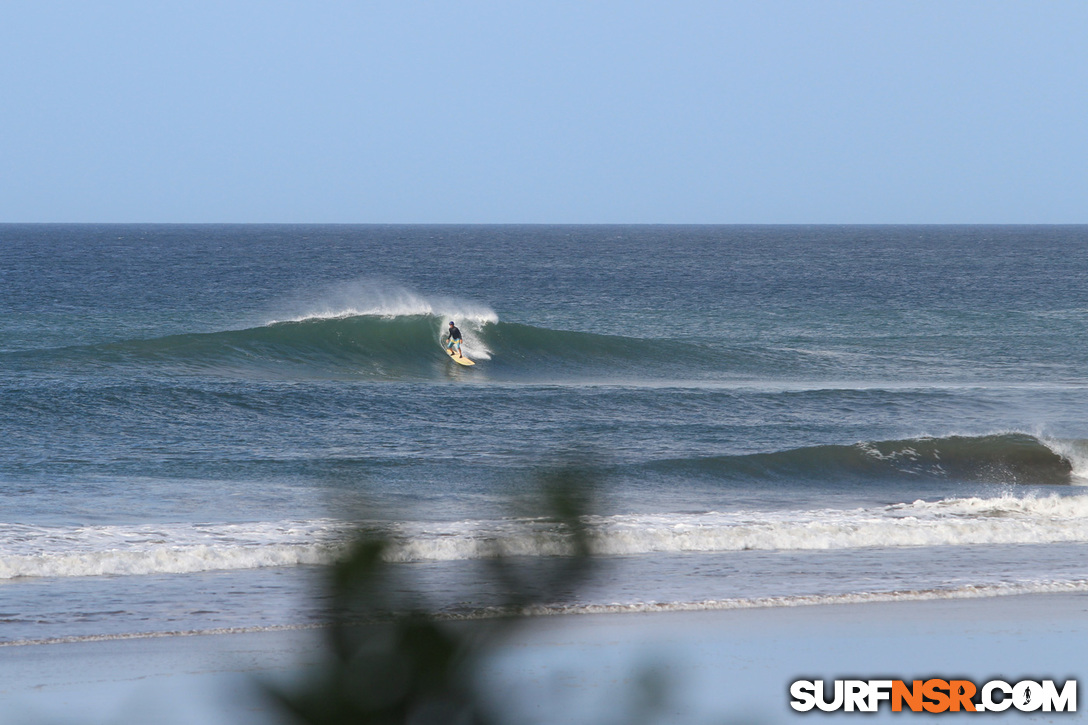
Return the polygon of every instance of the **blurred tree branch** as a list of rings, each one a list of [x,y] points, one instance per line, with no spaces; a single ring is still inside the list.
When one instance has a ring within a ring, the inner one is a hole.
[[[500,721],[483,700],[475,674],[481,659],[500,636],[518,621],[520,613],[535,603],[551,604],[573,595],[591,572],[590,539],[585,523],[596,481],[586,469],[569,465],[541,475],[533,522],[546,524],[549,534],[563,542],[563,555],[528,561],[510,555],[502,541],[496,540],[486,567],[500,587],[499,616],[471,622],[448,621],[422,605],[426,598],[405,580],[406,564],[390,565],[384,556],[392,540],[386,531],[362,531],[329,572],[328,660],[313,677],[297,688],[268,687],[269,692],[298,723],[328,724],[485,725]]]

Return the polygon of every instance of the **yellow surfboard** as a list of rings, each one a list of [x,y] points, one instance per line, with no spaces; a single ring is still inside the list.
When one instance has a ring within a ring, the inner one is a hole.
[[[464,366],[472,366],[476,364],[473,361],[466,357],[459,356],[453,351],[447,348],[444,350],[450,358],[457,363]]]

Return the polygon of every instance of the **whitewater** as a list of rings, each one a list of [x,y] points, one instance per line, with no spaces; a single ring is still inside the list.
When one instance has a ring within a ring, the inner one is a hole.
[[[0,580],[21,577],[108,576],[192,573],[206,571],[329,564],[342,554],[359,531],[382,531],[389,543],[384,559],[400,563],[514,557],[573,556],[571,537],[548,520],[516,519],[443,522],[399,522],[383,527],[378,521],[350,523],[334,519],[227,524],[170,524],[130,526],[39,527],[7,524],[0,531]],[[953,499],[892,505],[877,509],[721,513],[594,516],[583,519],[594,556],[625,556],[657,553],[832,550],[856,548],[1088,542],[1088,497],[1023,498],[1008,496],[994,499]]]
[[[543,614],[765,607],[1086,590],[1088,583],[1088,342],[1087,229],[1080,227],[493,227],[0,225],[5,271],[0,314],[0,644],[312,626],[320,620],[323,574],[361,530],[383,533],[386,560],[445,617],[493,615],[498,558],[534,570],[573,552],[570,530],[524,506],[557,470],[580,480],[589,508],[580,520],[598,573],[572,592],[537,591],[531,612]],[[449,364],[439,342],[449,320],[461,327],[472,370]]]

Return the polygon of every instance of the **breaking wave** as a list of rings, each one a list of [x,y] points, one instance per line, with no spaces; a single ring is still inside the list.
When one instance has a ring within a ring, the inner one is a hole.
[[[926,547],[996,544],[1037,544],[1088,541],[1088,495],[1039,497],[956,498],[844,510],[749,511],[676,514],[595,516],[584,519],[594,554],[602,556],[689,552],[738,552],[752,550],[842,550],[873,547]],[[171,524],[128,526],[43,527],[9,524],[0,525],[0,579],[31,577],[117,576],[325,564],[335,559],[354,531],[354,526],[330,519],[240,524]],[[501,555],[529,557],[562,556],[571,553],[570,534],[550,521],[538,518],[397,524],[388,529],[387,560],[404,563],[485,559]]]
[[[27,349],[2,354],[5,362],[17,370],[70,372],[73,366],[124,366],[126,374],[196,374],[248,379],[432,380],[449,376],[451,367],[441,348],[441,339],[452,319],[464,335],[463,352],[476,361],[489,363],[470,372],[480,379],[520,381],[554,380],[572,376],[581,379],[654,378],[665,374],[704,377],[751,363],[752,352],[727,352],[692,343],[556,329],[500,320],[498,314],[486,305],[462,300],[424,297],[400,287],[355,285],[324,291],[320,300],[290,303],[291,311],[276,315],[267,322],[235,329],[184,332],[146,339],[132,339],[55,348]]]
[[[721,357],[696,345],[665,346],[627,337],[551,329],[500,321],[494,314],[480,311],[475,316],[418,312],[403,314],[355,314],[355,310],[342,310],[237,330],[184,334],[77,347],[8,353],[8,360],[37,370],[74,364],[126,366],[140,372],[215,375],[246,378],[402,380],[440,379],[451,370],[440,345],[448,320],[455,320],[464,337],[463,350],[471,359],[490,363],[472,371],[496,380],[538,380],[574,376],[592,379],[653,376],[654,364],[673,373],[708,374],[721,367]]]
[[[652,470],[743,480],[789,479],[842,481],[851,479],[894,478],[935,478],[972,482],[1019,484],[1069,484],[1081,482],[1088,474],[1088,441],[1054,441],[1019,432],[979,436],[922,437],[910,439],[808,447],[768,453],[666,460],[649,464]]]

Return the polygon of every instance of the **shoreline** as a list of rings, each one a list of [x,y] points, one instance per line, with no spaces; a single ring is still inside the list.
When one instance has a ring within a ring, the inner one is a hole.
[[[534,605],[515,610],[484,608],[465,613],[437,613],[432,616],[434,620],[444,622],[473,622],[512,616],[523,618],[527,623],[536,618],[655,614],[666,614],[854,606],[900,602],[929,602],[1070,594],[1088,594],[1088,580],[1048,584],[970,585],[954,589],[935,589],[885,592],[718,599],[682,602],[638,602],[626,604]],[[319,622],[310,623],[181,630],[170,630],[94,635],[77,635],[25,640],[0,641],[0,648],[150,639],[248,634],[324,629],[329,625]]]
[[[976,681],[1048,677],[1067,680],[1084,674],[1082,644],[1088,636],[1088,594],[1076,592],[1009,596],[717,610],[636,612],[526,618],[487,658],[479,674],[497,708],[518,723],[593,722],[615,719],[617,703],[634,702],[636,685],[648,676],[660,677],[668,696],[663,706],[669,722],[697,722],[741,715],[763,722],[783,722],[803,714],[790,711],[786,692],[792,679],[955,676]],[[261,697],[257,681],[286,683],[320,666],[324,653],[320,626],[303,628],[99,640],[7,647],[0,658],[0,724],[153,721],[165,723],[273,723],[277,711]],[[1054,717],[1051,712],[1021,717]]]

